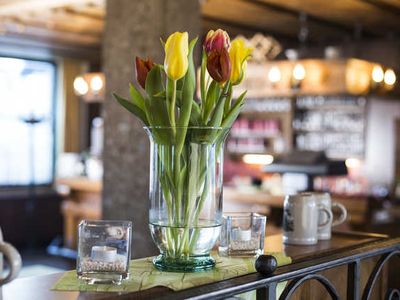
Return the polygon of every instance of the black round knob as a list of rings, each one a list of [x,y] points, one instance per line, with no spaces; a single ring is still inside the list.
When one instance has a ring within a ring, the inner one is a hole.
[[[268,275],[273,273],[276,269],[278,265],[275,257],[271,255],[260,255],[257,259],[255,263],[255,267],[257,271],[265,275]]]

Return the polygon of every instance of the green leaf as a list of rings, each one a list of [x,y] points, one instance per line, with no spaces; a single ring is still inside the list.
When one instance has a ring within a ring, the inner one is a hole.
[[[188,59],[189,63],[188,70],[184,78],[184,82],[182,88],[182,97],[181,101],[182,103],[180,112],[180,116],[178,122],[178,126],[188,126],[191,112],[192,110],[193,99],[195,90],[195,69],[193,59],[193,50],[195,45],[197,41],[197,37],[189,43],[189,50]]]
[[[203,111],[203,121],[206,125],[207,124],[211,113],[219,98],[221,91],[221,89],[219,83],[214,80],[213,80],[210,85],[207,92],[206,101],[204,104]]]
[[[215,127],[219,127],[221,124],[223,116],[225,100],[226,100],[226,97],[221,96],[217,103],[217,104],[213,112],[209,122],[208,125],[208,126]]]
[[[146,80],[145,87],[146,92],[150,98],[165,90],[164,89],[162,74],[162,69],[160,65],[155,65],[150,71],[147,76]]]
[[[230,128],[238,116],[244,103],[244,98],[246,94],[247,91],[244,91],[234,103],[231,109],[227,114],[225,118],[223,119],[221,127],[226,128]]]
[[[160,38],[160,42],[163,48],[165,48],[165,43],[161,37]]]
[[[180,113],[178,121],[178,126],[183,127],[188,127],[192,110],[193,100],[195,89],[195,69],[193,59],[193,50],[195,45],[197,41],[197,37],[189,42],[189,50],[188,59],[189,63],[188,70],[184,78],[184,83],[182,87],[182,93],[181,106]],[[186,134],[186,129],[182,129],[178,131],[177,141],[178,153],[182,150]]]
[[[134,103],[123,98],[115,93],[113,93],[114,98],[118,101],[118,103],[130,112],[135,115],[147,126],[149,125],[149,124],[148,120],[144,111],[135,104]]]
[[[166,103],[165,98],[160,97],[156,97],[152,97],[147,101],[145,101],[146,109],[146,114],[149,122],[151,126],[170,126],[169,120],[168,118],[167,107]]]
[[[206,94],[206,87],[205,76],[206,72],[207,56],[204,50],[202,52],[201,68],[200,79],[200,94],[201,100],[203,104],[204,105]]]
[[[137,106],[143,111],[145,111],[145,108],[144,99],[140,92],[136,89],[134,85],[130,83],[129,87],[130,91],[130,94],[132,102]]]
[[[232,86],[231,83],[227,92],[228,94],[226,102],[225,100],[224,113],[224,117],[226,116],[229,111],[231,107],[232,97]]]
[[[228,92],[230,89],[231,85],[229,81],[225,84],[225,85],[211,116],[210,123],[209,121],[208,125],[214,127],[219,127],[221,124],[223,117],[224,113],[225,103],[226,100],[229,95]]]
[[[156,97],[160,97],[165,98],[166,97],[166,93],[164,90],[154,95]]]
[[[190,117],[189,124],[192,126],[197,126],[201,125],[202,120],[201,117],[201,111],[199,106],[198,103],[193,100],[192,107],[192,109]]]

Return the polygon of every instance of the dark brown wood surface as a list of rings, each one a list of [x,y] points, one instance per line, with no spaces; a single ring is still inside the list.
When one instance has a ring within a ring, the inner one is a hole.
[[[61,277],[62,273],[49,275],[18,279],[4,286],[3,287],[3,300],[30,300],[34,299],[59,300],[84,299],[114,299],[118,298],[125,299],[151,299],[162,295],[164,296],[169,294],[173,300],[173,291],[163,287],[155,288],[141,292],[125,294],[114,293],[62,292],[50,291],[50,289],[57,280]],[[330,241],[322,241],[313,246],[304,246],[282,245],[282,235],[274,235],[266,238],[265,243],[265,252],[284,251],[287,255],[291,256],[294,263],[306,261],[312,261],[322,257],[326,257],[334,253],[355,249],[371,243],[387,240],[388,239],[385,235],[354,233],[335,233]],[[201,288],[207,291],[207,284]],[[226,284],[231,280],[226,280]],[[222,283],[221,288],[224,288]]]

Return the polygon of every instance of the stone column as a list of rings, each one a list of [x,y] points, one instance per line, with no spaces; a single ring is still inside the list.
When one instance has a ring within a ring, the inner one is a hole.
[[[149,202],[148,198],[149,166],[149,142],[140,122],[132,115],[119,106],[109,94],[115,92],[128,98],[128,83],[134,81],[134,56],[150,57],[159,63],[163,62],[164,53],[159,38],[165,39],[171,33],[175,31],[188,31],[190,37],[198,36],[200,32],[200,9],[198,0],[107,0],[103,49],[103,66],[106,78],[106,97],[104,105],[105,132],[103,194],[103,219],[124,219],[133,221],[133,257],[142,257],[152,255],[157,253],[148,229],[148,214]]]

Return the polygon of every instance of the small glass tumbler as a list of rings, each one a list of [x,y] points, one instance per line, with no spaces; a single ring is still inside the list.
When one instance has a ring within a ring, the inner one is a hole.
[[[102,283],[111,284],[121,284],[122,280],[128,278],[128,273],[131,250],[132,222],[128,221],[112,221],[102,220],[92,221],[84,220],[79,223],[78,239],[77,274],[79,279],[85,280],[88,284]]]
[[[266,220],[266,216],[255,213],[228,213],[223,216],[223,221],[220,238],[220,242],[218,251],[220,256],[235,256],[248,257],[257,256],[264,253],[264,244]]]

